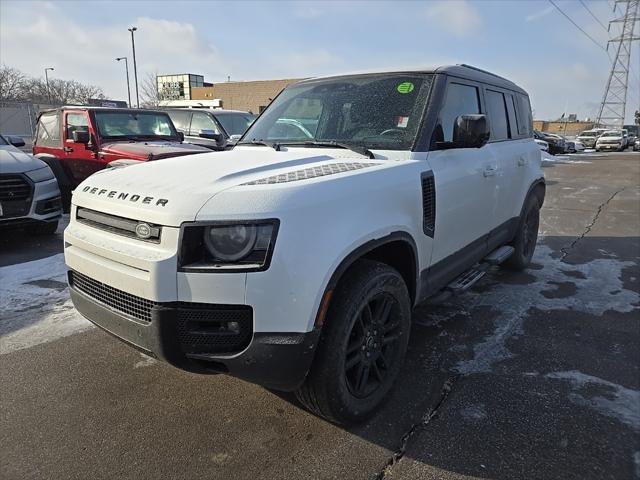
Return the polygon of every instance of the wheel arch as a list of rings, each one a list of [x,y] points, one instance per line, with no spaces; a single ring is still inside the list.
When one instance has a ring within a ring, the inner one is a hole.
[[[325,288],[317,310],[314,325],[319,328],[323,325],[325,316],[331,301],[333,292],[347,271],[360,259],[376,260],[395,268],[403,278],[407,286],[412,307],[415,303],[418,289],[418,282],[419,266],[416,242],[407,231],[395,231],[386,236],[365,242],[346,255],[334,270]]]

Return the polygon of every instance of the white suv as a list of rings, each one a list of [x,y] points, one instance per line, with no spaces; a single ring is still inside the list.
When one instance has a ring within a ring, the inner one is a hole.
[[[533,140],[530,104],[526,92],[508,80],[473,67],[460,65],[417,70],[367,73],[306,80],[287,87],[260,116],[232,151],[195,155],[102,171],[88,178],[75,190],[70,224],[65,233],[65,252],[73,303],[87,319],[140,350],[191,372],[226,373],[275,389],[295,391],[301,402],[314,412],[333,421],[345,423],[365,419],[374,412],[392,388],[406,353],[413,306],[435,296],[439,298],[469,287],[492,265],[503,263],[518,270],[527,267],[536,245],[540,207],[546,194],[539,149]]]

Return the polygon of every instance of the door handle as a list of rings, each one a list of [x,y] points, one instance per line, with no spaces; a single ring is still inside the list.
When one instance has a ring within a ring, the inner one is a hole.
[[[486,166],[483,172],[484,177],[488,177],[493,176],[496,174],[496,168],[491,166],[487,167]]]
[[[518,166],[524,166],[528,164],[528,160],[525,157],[521,156],[518,159]]]
[[[67,146],[66,145],[63,149],[64,152],[69,153],[74,151],[73,148]]]

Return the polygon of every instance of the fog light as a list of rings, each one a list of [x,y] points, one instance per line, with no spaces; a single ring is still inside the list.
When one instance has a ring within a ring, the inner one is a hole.
[[[227,329],[232,332],[236,334],[239,333],[240,329],[240,327],[239,323],[234,321],[235,322],[228,322],[227,325]]]

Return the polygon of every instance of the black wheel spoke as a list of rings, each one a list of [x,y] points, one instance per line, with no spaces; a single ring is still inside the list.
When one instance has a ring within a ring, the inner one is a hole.
[[[383,336],[382,345],[387,345],[394,342],[400,338],[401,334],[401,332],[391,334]]]
[[[354,368],[357,365],[362,362],[362,356],[359,352],[355,354],[348,358],[345,364],[345,371],[347,372]]]
[[[394,321],[384,325],[383,329],[383,333],[386,335],[387,333],[392,331],[399,326],[399,322],[398,321]]]
[[[346,354],[347,357],[351,355],[354,352],[361,349],[362,347],[362,341],[363,339],[364,338],[360,337],[352,340],[351,341],[347,347]]]
[[[370,371],[370,366],[363,363],[358,371],[356,386],[355,391],[361,394],[363,394],[368,382]]]
[[[374,373],[380,383],[382,383],[383,379],[383,375],[378,365],[377,366],[377,361],[374,361],[372,364],[373,373]]]
[[[393,305],[391,301],[385,296],[380,300],[379,305],[376,311],[375,320],[378,325],[383,325],[386,323]]]

